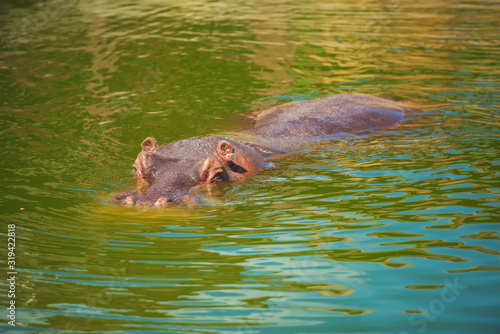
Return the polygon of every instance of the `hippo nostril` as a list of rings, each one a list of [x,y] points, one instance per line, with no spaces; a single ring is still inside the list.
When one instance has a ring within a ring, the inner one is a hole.
[[[129,195],[123,200],[123,204],[128,206],[132,206],[136,204],[137,198],[135,195]]]
[[[161,197],[157,199],[154,205],[157,207],[164,207],[168,205],[173,202],[171,198],[167,197]]]

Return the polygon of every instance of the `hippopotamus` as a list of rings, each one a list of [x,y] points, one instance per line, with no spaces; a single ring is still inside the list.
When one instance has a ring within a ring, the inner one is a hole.
[[[153,205],[159,207],[169,206],[175,203],[189,203],[196,202],[196,198],[191,194],[191,189],[203,184],[220,184],[242,180],[258,172],[264,165],[266,158],[287,153],[285,149],[276,149],[276,147],[286,147],[285,143],[292,143],[323,139],[331,139],[332,135],[357,133],[362,131],[392,127],[405,118],[405,108],[399,103],[383,98],[357,94],[344,94],[315,99],[287,103],[262,111],[256,116],[254,128],[248,131],[257,141],[260,139],[275,145],[265,146],[254,143],[240,142],[217,136],[212,136],[205,138],[196,137],[176,141],[160,147],[153,138],[146,138],[142,143],[142,150],[133,164],[135,177],[146,186],[134,193],[122,193],[114,197],[127,205]]]

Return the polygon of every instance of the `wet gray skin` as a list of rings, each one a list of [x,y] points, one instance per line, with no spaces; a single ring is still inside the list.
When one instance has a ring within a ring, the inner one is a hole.
[[[142,144],[142,151],[133,165],[136,178],[150,186],[134,194],[126,193],[119,194],[115,197],[122,200],[124,204],[133,205],[138,204],[145,205],[166,206],[173,202],[191,202],[195,199],[188,194],[191,188],[201,184],[220,184],[238,180],[256,173],[263,165],[265,155],[278,152],[269,148],[267,152],[262,146],[237,142],[219,137],[214,137],[205,138],[195,137],[174,142],[164,146],[158,146],[154,138],[147,138]]]
[[[158,146],[154,138],[148,138],[142,142],[142,149],[133,165],[135,178],[148,185],[135,193],[122,193],[114,197],[127,205],[144,205],[167,206],[174,202],[188,203],[196,200],[189,193],[192,188],[202,184],[221,184],[243,179],[258,172],[267,156],[283,153],[271,147],[266,147],[255,144],[237,142],[216,136],[205,138],[195,137],[174,142],[164,146]],[[395,102],[381,98],[355,94],[346,94],[317,99],[288,103],[263,111],[256,117],[255,126],[252,132],[256,139],[265,139],[269,142],[275,142],[281,146],[287,141],[294,142],[341,133],[354,133],[367,130],[394,126],[403,119],[405,114],[402,106]]]
[[[270,139],[294,141],[343,133],[354,133],[374,129],[391,127],[403,119],[405,114],[403,107],[395,102],[382,98],[358,94],[345,94],[316,99],[288,103],[264,111],[257,116],[256,123],[253,133],[258,136]]]

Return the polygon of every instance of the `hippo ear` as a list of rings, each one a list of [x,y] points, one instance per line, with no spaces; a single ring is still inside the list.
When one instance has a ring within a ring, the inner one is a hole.
[[[149,137],[144,140],[141,146],[142,146],[143,151],[147,152],[151,152],[155,150],[157,148],[157,144],[154,138]]]
[[[232,145],[226,141],[220,141],[217,148],[217,152],[220,158],[226,163],[227,163],[233,160],[234,156],[234,149]]]

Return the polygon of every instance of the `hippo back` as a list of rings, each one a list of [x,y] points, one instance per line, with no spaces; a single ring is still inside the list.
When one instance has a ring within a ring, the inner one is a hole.
[[[343,94],[318,99],[293,102],[285,104],[266,110],[257,116],[254,133],[265,138],[296,140],[342,133],[353,133],[365,130],[390,127],[402,120],[404,116],[404,109],[396,103],[382,98],[358,94]]]

